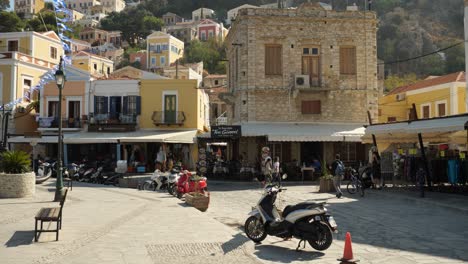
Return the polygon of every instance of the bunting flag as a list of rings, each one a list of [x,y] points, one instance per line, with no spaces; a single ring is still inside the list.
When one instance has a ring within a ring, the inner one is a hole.
[[[71,11],[67,7],[64,0],[53,0],[53,4],[55,13],[58,35],[61,41],[64,52],[63,57],[63,68],[65,69],[66,66],[71,65],[71,40],[69,37],[65,36],[64,32],[72,32],[74,31],[65,24],[72,21],[73,21],[73,15]],[[0,106],[0,110],[3,110],[3,107],[7,108],[11,108],[20,103],[24,100],[29,102],[30,96],[34,91],[42,91],[44,86],[51,81],[55,80],[55,73],[60,66],[56,65],[50,70],[43,74],[40,78],[39,82],[31,88],[28,94],[25,94],[23,98],[19,98],[2,106]]]

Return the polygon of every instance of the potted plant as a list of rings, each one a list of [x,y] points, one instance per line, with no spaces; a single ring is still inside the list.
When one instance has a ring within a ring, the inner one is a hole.
[[[319,192],[324,193],[330,192],[334,192],[335,190],[333,182],[333,175],[329,173],[328,168],[328,167],[325,161],[322,161],[322,174],[319,181],[320,185],[320,187]]]
[[[36,113],[39,113],[39,107],[40,103],[37,99],[37,101],[32,101],[32,102],[28,104],[27,108],[30,109],[34,109]]]
[[[5,151],[0,156],[0,198],[20,198],[34,195],[35,189],[35,174],[32,172],[30,167],[31,161],[27,153],[20,151]]]

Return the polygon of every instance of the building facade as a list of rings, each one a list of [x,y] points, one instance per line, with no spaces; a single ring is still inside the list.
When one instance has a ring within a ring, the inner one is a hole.
[[[412,113],[413,103],[415,106],[418,119],[425,119],[437,117],[442,117],[466,113],[468,109],[465,104],[466,92],[465,72],[457,72],[448,75],[433,77],[405,86],[396,88],[386,95],[379,99],[378,119],[379,123],[406,121],[414,119]]]
[[[99,29],[93,28],[84,28],[79,34],[81,40],[91,43],[93,46],[97,46],[102,45],[106,43],[110,43],[117,47],[121,47],[122,43],[121,31],[107,31]]]
[[[377,21],[375,12],[347,11],[327,11],[318,4],[305,3],[296,9],[271,9],[255,8],[241,9],[227,36],[228,80],[228,90],[232,94],[224,99],[233,106],[232,124],[242,124],[242,136],[240,140],[238,154],[247,153],[250,160],[255,160],[259,153],[261,146],[269,145],[273,155],[277,155],[284,161],[301,161],[307,164],[314,158],[332,162],[334,153],[343,153],[342,157],[345,161],[354,162],[364,159],[362,147],[359,143],[363,131],[355,134],[364,124],[368,123],[367,111],[370,111],[372,118],[377,118],[377,101],[378,97],[376,43]]]
[[[148,58],[146,50],[140,50],[140,51],[132,53],[129,54],[129,60],[130,64],[132,64],[138,62],[140,65],[140,69],[145,70],[147,70],[147,58]]]
[[[192,14],[192,21],[199,21],[205,19],[213,18],[215,13],[214,10],[207,8],[200,8],[198,9],[193,11]]]
[[[147,69],[157,69],[169,66],[177,60],[183,57],[184,47],[184,42],[168,34],[163,32],[158,31],[153,33],[147,37]]]
[[[178,23],[183,22],[183,18],[174,13],[168,12],[162,16],[163,21],[165,26],[176,25]]]
[[[44,0],[15,0],[14,3],[14,11],[18,14],[23,14],[24,18],[28,18],[29,19],[33,17],[33,15],[37,13],[45,7],[45,3]]]
[[[71,9],[76,10],[82,13],[86,14],[90,14],[90,11],[93,6],[101,5],[101,2],[97,0],[65,0],[65,2],[68,8]]]
[[[216,39],[220,41],[224,41],[224,39],[227,33],[222,23],[219,23],[214,21],[210,19],[202,19],[198,25],[197,24],[199,40],[202,41],[206,41],[209,39]]]
[[[235,19],[239,10],[245,8],[258,8],[258,6],[256,6],[248,4],[244,4],[244,5],[239,6],[228,11],[227,14],[226,24],[228,25],[232,25],[231,24]]]
[[[198,39],[198,35],[197,22],[193,22],[191,21],[189,22],[181,22],[177,23],[174,25],[167,25],[163,26],[163,32],[167,33],[177,38],[182,41],[186,44],[190,43],[193,40]]]
[[[97,77],[107,76],[113,72],[114,68],[114,63],[112,60],[93,54],[84,51],[80,51],[72,56],[72,65],[78,68],[88,72]]]

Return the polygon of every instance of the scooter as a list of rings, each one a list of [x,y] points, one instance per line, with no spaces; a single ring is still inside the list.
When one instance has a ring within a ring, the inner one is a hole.
[[[171,173],[167,182],[168,186],[167,187],[168,193],[174,196],[177,190],[177,183],[180,177],[180,168],[173,168],[171,171]]]
[[[156,190],[158,186],[158,182],[157,179],[161,177],[161,171],[157,169],[153,172],[153,173],[150,179],[145,181],[143,184],[142,189],[145,190],[150,190],[154,191]]]
[[[185,170],[181,173],[181,174],[177,183],[176,197],[180,199],[182,198],[184,194],[191,192],[196,192],[203,193],[203,194],[208,190],[207,187],[207,178],[205,177],[199,177],[198,179],[194,179],[189,171]]]
[[[294,205],[287,205],[282,213],[276,208],[275,203],[278,193],[287,190],[279,183],[266,185],[263,194],[258,203],[249,214],[250,215],[245,222],[244,229],[248,237],[255,242],[259,243],[265,239],[267,235],[288,238],[294,237],[300,240],[296,250],[299,250],[302,242],[305,249],[306,241],[315,249],[322,251],[328,249],[332,243],[333,239],[332,232],[337,232],[337,225],[333,217],[329,214],[324,206],[325,203],[305,202]],[[286,180],[286,174],[281,177]]]
[[[96,171],[91,175],[90,180],[91,183],[97,183],[102,184],[104,183],[104,179],[102,175],[102,172],[104,167],[103,166],[99,166]]]

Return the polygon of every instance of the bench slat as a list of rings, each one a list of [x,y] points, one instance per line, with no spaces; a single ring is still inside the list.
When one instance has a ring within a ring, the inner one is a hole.
[[[55,207],[53,208],[41,208],[39,212],[37,214],[35,218],[35,219],[40,220],[46,220],[44,221],[51,220],[58,220],[59,217],[60,207]]]

